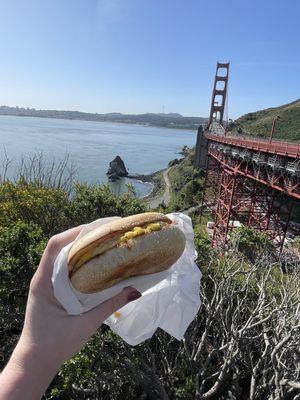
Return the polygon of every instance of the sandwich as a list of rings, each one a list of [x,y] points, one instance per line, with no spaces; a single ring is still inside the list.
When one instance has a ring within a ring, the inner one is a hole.
[[[70,281],[75,289],[83,293],[94,293],[109,288],[122,281],[131,277],[146,275],[166,270],[176,262],[183,253],[186,241],[184,233],[179,229],[176,223],[162,213],[148,212],[115,220],[95,228],[84,235],[75,242],[70,249],[68,256],[68,269]]]

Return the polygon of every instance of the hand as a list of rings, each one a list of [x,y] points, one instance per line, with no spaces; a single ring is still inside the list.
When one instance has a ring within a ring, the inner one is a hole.
[[[86,313],[78,316],[68,315],[54,297],[51,279],[54,262],[61,249],[76,238],[82,227],[76,227],[51,238],[45,250],[38,268],[31,282],[23,330],[20,339],[8,364],[0,377],[0,399],[10,400],[20,398],[25,399],[36,399],[40,398],[62,364],[81,349],[106,318],[129,302],[137,299],[142,295],[132,287],[125,288],[122,292]]]

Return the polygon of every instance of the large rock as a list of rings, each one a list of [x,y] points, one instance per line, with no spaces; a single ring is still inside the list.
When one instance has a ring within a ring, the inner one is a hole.
[[[110,162],[109,167],[109,168],[106,174],[107,174],[110,180],[116,180],[120,178],[128,175],[128,171],[127,171],[124,163],[120,156],[117,156]]]

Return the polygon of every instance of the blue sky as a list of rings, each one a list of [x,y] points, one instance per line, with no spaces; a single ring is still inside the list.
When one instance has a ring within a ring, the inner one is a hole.
[[[0,104],[26,106],[40,108],[79,110],[93,112],[121,112],[128,113],[161,112],[163,104],[166,112],[178,112],[184,115],[208,116],[213,79],[217,60],[231,62],[229,93],[229,117],[235,118],[243,113],[287,103],[300,97],[300,50],[300,2],[296,0],[248,0],[219,0],[213,1],[189,0],[0,0]]]

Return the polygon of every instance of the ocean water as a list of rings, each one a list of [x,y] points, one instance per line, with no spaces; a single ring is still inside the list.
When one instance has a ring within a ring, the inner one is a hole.
[[[21,157],[31,157],[35,154],[42,152],[44,158],[50,161],[54,160],[58,161],[62,159],[68,154],[70,163],[75,167],[77,180],[90,183],[108,183],[106,174],[111,160],[117,155],[122,158],[129,173],[148,174],[166,167],[171,159],[181,157],[178,153],[184,145],[191,146],[195,145],[196,137],[196,132],[185,130],[168,129],[127,124],[54,119],[26,117],[0,116],[0,174],[3,173],[3,162],[6,157],[11,161],[9,169],[9,176],[13,177],[17,172]],[[151,191],[152,185],[125,178],[110,184],[114,192],[118,194],[126,191],[126,183],[132,183],[139,197],[147,195]]]

